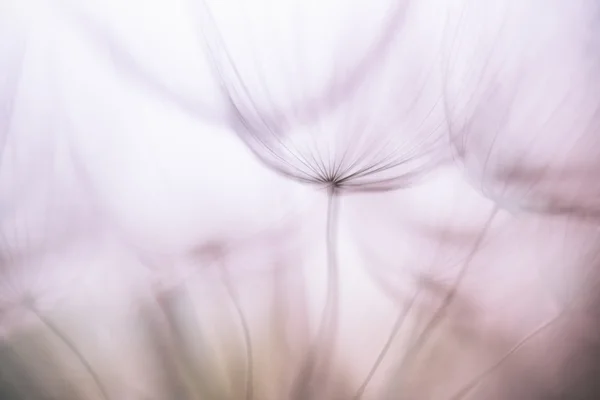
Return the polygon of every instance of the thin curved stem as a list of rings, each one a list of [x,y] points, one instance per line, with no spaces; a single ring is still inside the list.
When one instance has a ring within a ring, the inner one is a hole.
[[[365,391],[389,350],[398,333],[403,326],[407,316],[414,304],[418,295],[417,291],[411,298],[407,306],[402,309],[397,318],[388,337],[388,338],[371,369],[363,382],[356,392],[353,400],[360,400],[364,394]]]
[[[254,400],[254,380],[253,361],[254,357],[249,325],[240,303],[236,292],[232,284],[231,284],[225,263],[222,260],[222,266],[221,266],[223,281],[224,285],[238,316],[243,336],[246,353],[246,371],[245,394],[245,400]]]
[[[336,333],[338,322],[339,300],[339,271],[337,247],[339,202],[339,199],[336,187],[332,186],[328,191],[327,228],[327,253],[328,283],[327,298],[324,310],[320,336],[323,341],[321,371],[324,375],[328,373],[331,356],[334,351]],[[326,380],[326,375],[322,377]]]
[[[301,372],[292,386],[292,392],[291,399],[302,400],[312,399],[314,395],[313,390],[322,388],[321,383],[326,382],[329,376],[336,342],[339,308],[339,276],[338,253],[337,249],[338,237],[339,194],[337,185],[331,184],[328,189],[328,199],[326,233],[327,261],[327,292],[323,312],[316,339],[311,346]]]
[[[469,269],[471,263],[489,232],[493,221],[498,214],[499,208],[495,206],[487,220],[482,230],[466,259],[463,266],[455,280],[451,289],[444,298],[441,305],[436,311],[412,346],[409,348],[402,361],[401,366],[406,365],[418,352],[426,343],[436,327],[441,323],[446,315],[448,310],[453,303],[458,293],[459,287],[463,281]]]
[[[48,330],[54,334],[64,345],[70,349],[89,374],[95,383],[101,394],[105,400],[110,400],[107,390],[99,377],[90,364],[76,346],[61,330],[34,308],[32,306],[30,309]]]
[[[563,315],[560,314],[546,322],[527,335],[514,345],[507,353],[488,368],[476,377],[455,394],[448,400],[465,400],[481,382],[487,377],[501,367],[504,363],[508,359],[524,346],[534,337],[546,329],[559,319]]]

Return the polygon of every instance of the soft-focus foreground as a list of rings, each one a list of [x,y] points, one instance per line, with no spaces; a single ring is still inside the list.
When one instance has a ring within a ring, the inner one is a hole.
[[[0,0],[0,400],[583,400],[600,398],[596,384],[600,371],[600,229],[600,4],[595,0]]]

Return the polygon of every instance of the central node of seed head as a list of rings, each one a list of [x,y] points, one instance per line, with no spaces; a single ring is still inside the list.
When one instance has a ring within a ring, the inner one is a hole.
[[[328,187],[332,190],[337,190],[337,189],[341,188],[342,184],[341,180],[337,178],[331,178],[327,181]]]

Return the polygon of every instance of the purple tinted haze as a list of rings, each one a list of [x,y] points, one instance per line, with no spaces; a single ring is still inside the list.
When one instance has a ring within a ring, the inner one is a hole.
[[[435,400],[590,399],[600,397],[592,383],[600,365],[598,273],[599,235],[600,7],[595,0],[514,0],[485,2],[472,0],[56,0],[3,0],[0,5],[0,367],[0,398],[14,385],[24,398],[90,399],[327,400]],[[25,374],[38,386],[18,383]]]

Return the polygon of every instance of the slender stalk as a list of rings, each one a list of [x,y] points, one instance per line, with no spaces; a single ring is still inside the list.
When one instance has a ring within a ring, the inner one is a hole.
[[[468,383],[458,392],[449,399],[452,400],[465,400],[483,380],[502,366],[506,361],[523,347],[534,337],[545,330],[558,320],[563,315],[560,314],[546,322],[527,335],[514,345],[507,353],[488,368]]]
[[[221,267],[224,285],[226,289],[238,316],[244,340],[244,343],[246,351],[246,371],[245,394],[245,400],[254,400],[254,361],[253,350],[249,325],[242,308],[236,292],[230,280],[225,263],[222,260],[222,265]]]
[[[217,399],[223,396],[222,382],[214,376],[213,354],[208,351],[201,323],[195,314],[191,314],[183,316],[178,315],[178,306],[176,302],[183,299],[193,302],[192,298],[186,286],[182,284],[180,288],[158,298],[158,304],[167,327],[162,340],[163,346],[159,346],[167,378],[167,384],[170,391],[170,398],[176,398],[181,400],[204,399]],[[192,346],[186,334],[190,329],[194,334]],[[201,345],[202,355],[198,357],[195,351],[197,345]],[[194,325],[188,328],[187,324]],[[181,320],[185,321],[183,326]]]
[[[315,390],[320,391],[329,377],[333,357],[335,350],[338,322],[339,308],[339,276],[338,253],[337,247],[338,239],[339,196],[337,186],[333,183],[328,189],[328,199],[326,233],[327,267],[327,290],[324,308],[316,339],[313,343],[299,375],[292,387],[291,399],[304,400],[312,399],[316,395]]]
[[[377,371],[380,365],[383,361],[399,331],[400,331],[403,326],[407,316],[411,310],[419,293],[417,291],[412,297],[409,303],[400,312],[394,324],[386,342],[383,347],[371,369],[361,385],[355,393],[354,400],[360,400],[362,397],[368,385]]]
[[[448,310],[455,300],[459,287],[463,281],[469,269],[470,264],[480,248],[490,229],[493,221],[500,209],[496,206],[492,211],[466,259],[463,266],[455,280],[454,284],[444,298],[441,305],[436,311],[412,346],[408,350],[402,360],[401,364],[402,369],[418,352],[426,343],[434,330],[443,320],[446,315]]]
[[[48,330],[54,334],[64,345],[70,349],[92,378],[100,392],[102,396],[105,400],[110,400],[107,390],[99,377],[90,364],[72,341],[55,325],[51,321],[45,317],[33,307],[30,307],[30,309]]]
[[[337,247],[339,202],[339,198],[336,187],[332,186],[328,192],[327,227],[327,255],[328,283],[327,298],[324,310],[321,328],[322,347],[320,351],[322,355],[321,373],[324,374],[322,379],[326,379],[329,372],[330,363],[335,349],[336,336],[338,324],[339,304],[339,271]]]
[[[197,397],[195,381],[204,379],[194,375],[195,370],[186,345],[186,339],[182,333],[182,329],[174,312],[174,302],[175,296],[186,293],[182,290],[169,293],[164,293],[157,297],[157,303],[166,326],[165,332],[161,332],[163,327],[159,326],[154,327],[152,333],[163,336],[158,336],[157,346],[166,377],[166,383],[171,396],[183,400],[188,400]]]

